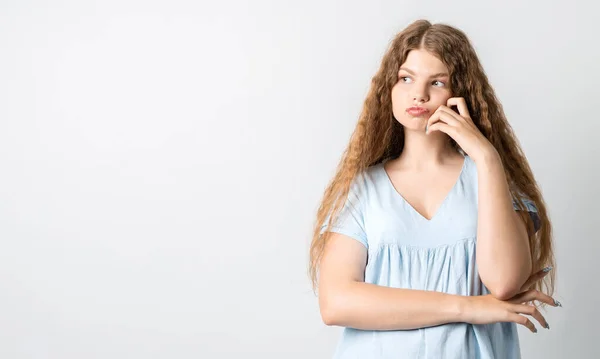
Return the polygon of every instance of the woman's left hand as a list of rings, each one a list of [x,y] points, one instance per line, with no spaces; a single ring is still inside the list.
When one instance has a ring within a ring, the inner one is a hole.
[[[449,98],[446,106],[442,105],[431,115],[427,123],[426,132],[428,135],[434,131],[440,131],[445,133],[455,140],[460,147],[475,161],[479,158],[483,157],[487,154],[497,152],[493,146],[477,128],[471,118],[464,98],[460,97]],[[449,107],[455,105],[458,109],[458,114]]]

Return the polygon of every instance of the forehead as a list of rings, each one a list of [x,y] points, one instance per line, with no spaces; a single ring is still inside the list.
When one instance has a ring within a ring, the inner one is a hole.
[[[425,50],[421,49],[417,49],[409,52],[405,61],[401,66],[401,68],[406,68],[417,74],[426,76],[439,73],[448,72],[448,68],[438,57],[431,53]]]

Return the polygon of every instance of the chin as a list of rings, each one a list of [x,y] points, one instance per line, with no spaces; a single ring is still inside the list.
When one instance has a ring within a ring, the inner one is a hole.
[[[425,131],[426,124],[430,116],[427,115],[423,116],[412,116],[405,114],[399,118],[395,116],[396,120],[407,130],[420,131]]]

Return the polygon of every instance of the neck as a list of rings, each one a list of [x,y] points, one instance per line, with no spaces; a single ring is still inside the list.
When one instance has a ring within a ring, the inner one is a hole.
[[[426,134],[422,131],[407,130],[405,127],[404,132],[404,146],[401,154],[396,162],[401,163],[403,167],[408,167],[419,170],[435,167],[462,156],[452,145],[449,136],[442,132],[437,131]]]

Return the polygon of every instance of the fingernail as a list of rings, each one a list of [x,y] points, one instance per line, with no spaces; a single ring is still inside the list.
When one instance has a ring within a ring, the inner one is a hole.
[[[547,266],[549,267],[545,267],[542,271],[546,273],[553,269],[553,267],[551,266]]]
[[[554,299],[555,305],[555,306],[562,307],[562,305],[558,300]]]

